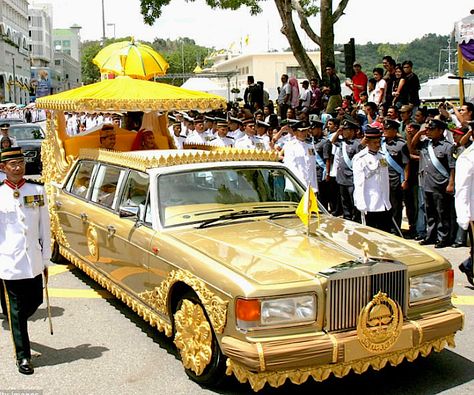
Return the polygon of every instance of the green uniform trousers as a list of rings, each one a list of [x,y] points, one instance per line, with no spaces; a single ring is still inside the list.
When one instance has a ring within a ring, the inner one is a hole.
[[[13,341],[17,360],[25,358],[31,358],[31,354],[30,343],[27,328],[27,319],[34,314],[37,309],[43,302],[43,298],[42,275],[41,274],[32,279],[10,280],[3,280],[3,284],[5,289],[5,297],[11,334]]]

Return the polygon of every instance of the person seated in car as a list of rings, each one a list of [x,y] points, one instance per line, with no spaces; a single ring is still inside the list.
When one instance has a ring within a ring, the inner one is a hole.
[[[0,149],[2,150],[7,148],[11,148],[12,146],[12,142],[10,137],[3,136],[1,139],[0,144]]]
[[[135,138],[132,144],[131,150],[148,150],[159,149],[155,141],[154,134],[152,130],[146,129],[140,129]]]
[[[1,135],[0,136],[1,138],[6,137],[10,139],[12,148],[13,147],[18,147],[16,137],[12,136],[9,135],[9,130],[10,124],[6,123],[2,123],[1,125],[0,123],[0,131]]]
[[[99,148],[103,149],[112,150],[114,149],[116,141],[116,134],[115,129],[113,124],[103,124],[101,129],[100,132],[100,146]]]
[[[103,185],[100,188],[100,194],[98,200],[99,203],[103,205],[111,208],[115,197],[116,185],[112,183],[108,183]]]

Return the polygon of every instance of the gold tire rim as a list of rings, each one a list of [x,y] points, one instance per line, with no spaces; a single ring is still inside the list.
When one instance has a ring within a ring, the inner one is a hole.
[[[174,315],[175,327],[175,335],[174,342],[180,353],[183,365],[187,369],[192,370],[198,377],[202,374],[212,358],[212,330],[201,306],[186,299],[184,299],[180,308]]]

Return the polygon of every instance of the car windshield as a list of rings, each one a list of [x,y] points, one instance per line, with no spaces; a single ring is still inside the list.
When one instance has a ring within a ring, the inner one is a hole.
[[[18,140],[27,140],[40,139],[44,139],[44,133],[40,126],[34,126],[36,125],[28,126],[24,126],[10,125],[9,130],[9,135],[14,137]]]
[[[285,169],[272,167],[264,168],[235,167],[233,168],[208,169],[160,175],[158,179],[158,191],[161,223],[164,227],[203,222],[226,214],[237,213],[247,213],[252,215],[257,209],[259,214],[267,211],[271,214],[279,212],[290,212],[294,211],[304,192],[303,188],[299,184]]]

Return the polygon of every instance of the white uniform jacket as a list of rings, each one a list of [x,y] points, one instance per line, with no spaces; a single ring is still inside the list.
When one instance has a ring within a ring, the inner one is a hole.
[[[284,157],[283,162],[301,181],[306,187],[309,183],[316,193],[318,190],[315,154],[313,145],[295,138],[287,142],[283,147]]]
[[[186,144],[207,144],[209,140],[208,136],[207,136],[203,133],[199,133],[195,131],[194,131],[189,135],[188,135],[185,141]]]
[[[226,137],[222,137],[218,136],[211,140],[209,144],[213,146],[222,147],[232,147],[234,144],[234,139],[232,138]]]
[[[357,209],[363,213],[370,212],[381,212],[391,209],[388,165],[381,151],[374,155],[369,152],[367,147],[354,156],[353,161],[354,193],[354,202]]]
[[[0,279],[15,280],[33,278],[42,273],[45,267],[52,265],[50,261],[51,255],[51,240],[49,215],[46,194],[43,186],[27,182],[19,190],[20,195],[17,199],[13,196],[14,190],[5,184],[0,185]],[[25,203],[25,197],[31,202]],[[38,203],[41,198],[44,204]]]
[[[469,223],[474,220],[474,144],[471,144],[457,159],[455,171],[455,205],[457,220],[457,222],[462,229],[468,229]]]

